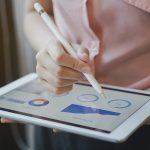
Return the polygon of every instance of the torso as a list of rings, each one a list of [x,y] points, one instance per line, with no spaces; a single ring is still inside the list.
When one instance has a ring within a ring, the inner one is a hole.
[[[126,3],[121,0],[109,0],[109,4],[107,0],[78,0],[74,1],[68,0],[55,0],[54,11],[56,23],[60,30],[67,39],[71,42],[77,43],[82,45],[90,50],[91,57],[94,61],[95,71],[96,78],[102,83],[111,84],[122,86],[129,86],[141,80],[150,76],[150,14]]]

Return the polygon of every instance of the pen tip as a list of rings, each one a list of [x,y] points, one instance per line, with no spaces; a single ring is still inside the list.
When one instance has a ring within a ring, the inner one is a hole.
[[[101,93],[101,96],[105,99],[107,99],[106,95],[103,93]]]

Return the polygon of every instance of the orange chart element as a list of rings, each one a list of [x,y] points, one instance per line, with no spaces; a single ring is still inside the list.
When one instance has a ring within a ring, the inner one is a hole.
[[[41,106],[45,106],[49,104],[49,101],[45,99],[34,99],[29,101],[29,105],[34,106],[39,106],[37,107]]]

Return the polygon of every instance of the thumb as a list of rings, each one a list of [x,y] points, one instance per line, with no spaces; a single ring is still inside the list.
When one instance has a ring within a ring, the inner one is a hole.
[[[15,122],[13,120],[5,118],[1,118],[1,123],[10,123]]]
[[[84,62],[87,63],[89,62],[90,58],[89,57],[89,53],[88,49],[84,48],[80,45],[76,44],[72,44],[73,48],[75,49],[79,59]]]

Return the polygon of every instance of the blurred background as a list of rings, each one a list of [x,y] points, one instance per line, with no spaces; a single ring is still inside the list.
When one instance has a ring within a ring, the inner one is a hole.
[[[32,50],[27,41],[24,34],[23,28],[24,2],[24,0],[0,0],[0,87],[18,78],[27,74],[35,71],[35,54]],[[32,127],[32,126],[29,125],[25,127],[21,124],[17,126],[16,124],[11,125],[7,124],[0,124],[0,150],[17,150],[22,148],[23,149],[27,149],[22,141],[20,141],[19,134],[18,130],[21,130],[22,135],[24,133],[29,135],[33,132],[31,131]],[[31,136],[29,136],[28,140],[32,143],[32,140],[30,140]]]
[[[23,29],[23,18],[24,12],[23,14],[24,8],[24,1],[19,0],[0,0],[0,86],[1,86],[19,77],[31,72],[34,72],[35,68],[35,59],[34,55],[35,55],[25,37]]]

